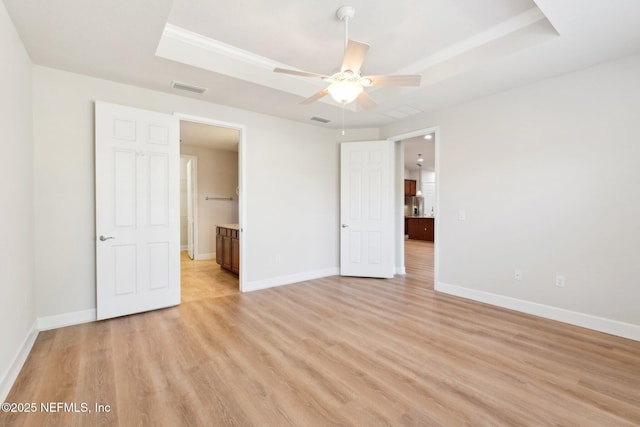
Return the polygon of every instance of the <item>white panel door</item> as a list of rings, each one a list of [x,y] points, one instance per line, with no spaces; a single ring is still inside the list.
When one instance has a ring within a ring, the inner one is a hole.
[[[104,319],[176,305],[180,303],[179,224],[179,118],[170,115],[100,102],[95,102],[96,243],[97,319]]]
[[[194,260],[194,197],[193,178],[194,170],[193,166],[194,160],[190,158],[187,162],[187,229],[188,251],[188,255],[190,259]]]
[[[350,142],[341,144],[341,237],[340,274],[345,276],[392,278],[394,273],[393,212],[393,141],[373,141],[371,142]]]

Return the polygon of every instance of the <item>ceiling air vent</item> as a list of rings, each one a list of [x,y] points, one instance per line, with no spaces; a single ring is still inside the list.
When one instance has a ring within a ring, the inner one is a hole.
[[[329,123],[330,121],[330,120],[314,116],[314,117],[311,118],[311,120],[323,123]]]
[[[188,91],[201,94],[205,92],[207,88],[200,87],[192,85],[187,83],[176,81],[172,81],[171,87],[177,89]]]

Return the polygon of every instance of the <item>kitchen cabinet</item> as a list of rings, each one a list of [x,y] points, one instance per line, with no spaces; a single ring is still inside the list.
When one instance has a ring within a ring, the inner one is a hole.
[[[430,241],[434,241],[434,221],[435,221],[433,217],[407,217],[408,238],[412,239]]]
[[[227,225],[221,225],[216,227],[216,261],[222,268],[239,275],[240,242],[239,244],[239,226],[236,224],[229,224]]]
[[[405,179],[404,182],[404,189],[405,197],[414,196],[416,196],[417,185],[417,181],[415,180],[409,180]]]

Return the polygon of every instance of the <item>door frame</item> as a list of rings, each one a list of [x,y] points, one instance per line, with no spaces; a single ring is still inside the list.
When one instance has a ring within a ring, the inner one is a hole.
[[[180,157],[192,161],[192,176],[191,176],[193,192],[194,192],[192,199],[193,219],[193,234],[192,238],[194,247],[193,251],[194,253],[194,260],[199,259],[198,242],[198,202],[197,198],[198,190],[197,170],[198,166],[198,157],[194,155],[186,154],[180,154]]]
[[[439,260],[440,235],[439,231],[440,227],[440,187],[440,149],[441,139],[439,126],[433,126],[389,137],[387,139],[395,142],[396,157],[395,172],[396,183],[395,181],[397,199],[395,216],[396,222],[396,274],[406,274],[404,244],[404,144],[403,140],[418,136],[433,133],[435,140],[435,172],[436,178],[435,189],[436,193],[435,201],[436,207],[434,213],[436,219],[434,229],[434,289],[436,289],[438,282]]]
[[[177,112],[173,114],[181,121],[187,121],[219,127],[234,129],[239,131],[238,162],[238,183],[239,193],[238,191],[240,238],[240,261],[239,288],[240,292],[245,292],[244,278],[246,277],[247,266],[246,263],[246,229],[247,225],[246,214],[246,152],[246,126],[242,124],[227,122],[207,117],[199,116]],[[212,238],[215,237],[212,230]]]

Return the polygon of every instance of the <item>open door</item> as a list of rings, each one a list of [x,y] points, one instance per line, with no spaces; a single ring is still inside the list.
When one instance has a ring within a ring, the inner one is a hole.
[[[194,260],[194,196],[194,159],[189,159],[187,162],[187,229],[188,251],[188,255],[191,260]]]
[[[340,274],[344,276],[391,278],[394,272],[394,235],[393,160],[393,141],[372,141],[341,143],[341,235]]]
[[[96,101],[95,110],[96,127],[95,144],[96,204],[96,274],[97,316],[99,320],[180,304],[179,215],[179,122],[175,116]]]

